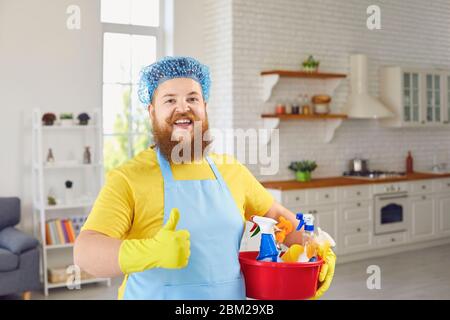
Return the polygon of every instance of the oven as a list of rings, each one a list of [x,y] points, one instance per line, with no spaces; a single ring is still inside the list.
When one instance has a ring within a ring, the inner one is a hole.
[[[406,191],[396,185],[387,189],[390,192],[375,194],[374,197],[374,213],[375,217],[374,222],[374,234],[383,234],[403,231],[407,230],[408,222],[408,203],[407,199],[408,195]]]

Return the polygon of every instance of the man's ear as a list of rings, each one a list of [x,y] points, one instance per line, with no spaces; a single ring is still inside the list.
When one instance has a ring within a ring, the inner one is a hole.
[[[154,110],[154,106],[151,104],[148,105],[148,110],[150,118],[151,119],[153,120]]]

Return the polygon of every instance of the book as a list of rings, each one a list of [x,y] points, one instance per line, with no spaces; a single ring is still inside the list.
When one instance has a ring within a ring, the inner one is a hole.
[[[63,222],[65,229],[67,233],[68,241],[68,243],[74,243],[74,239],[75,240],[71,231],[70,220],[64,220]]]
[[[71,243],[69,239],[67,229],[65,223],[66,220],[64,219],[65,220],[60,220],[61,228],[63,232],[64,240],[65,243]]]
[[[61,220],[59,219],[58,218],[55,222],[57,233],[59,240],[59,244],[65,244],[65,242],[63,233],[61,225]]]
[[[47,245],[51,245],[53,244],[52,241],[50,231],[49,224],[48,220],[45,224],[46,238],[46,243]]]
[[[48,221],[50,233],[52,245],[57,245],[58,243],[56,234],[57,234],[55,226],[54,220],[49,220],[51,221]]]

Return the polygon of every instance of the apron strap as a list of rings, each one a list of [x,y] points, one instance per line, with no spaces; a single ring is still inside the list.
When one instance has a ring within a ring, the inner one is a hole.
[[[170,183],[174,182],[174,180],[170,166],[169,162],[167,160],[160,152],[159,148],[156,148],[157,154],[157,158],[159,163],[163,178],[164,182],[168,182]]]
[[[206,159],[210,166],[217,180],[221,186],[224,190],[227,190],[227,187],[224,180],[217,167],[210,157],[206,156]]]

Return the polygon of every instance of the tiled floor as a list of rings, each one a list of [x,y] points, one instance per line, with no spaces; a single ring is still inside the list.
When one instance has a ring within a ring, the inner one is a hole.
[[[413,251],[395,255],[344,264],[337,265],[335,276],[331,287],[322,299],[450,299],[450,244],[418,251]],[[112,280],[112,285],[108,288],[104,283],[87,285],[79,290],[70,291],[66,289],[54,289],[50,291],[50,295],[46,297],[40,292],[33,292],[32,299],[116,299],[117,291],[122,279],[118,278]],[[381,289],[367,289],[367,278],[371,275],[366,272],[369,265],[375,265],[379,267],[381,272]]]

